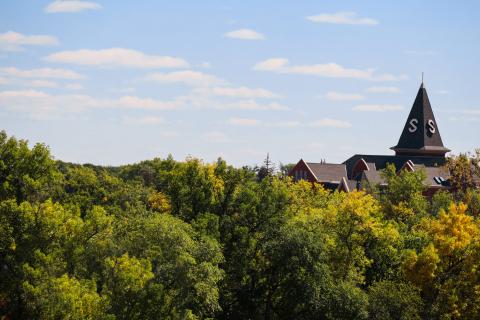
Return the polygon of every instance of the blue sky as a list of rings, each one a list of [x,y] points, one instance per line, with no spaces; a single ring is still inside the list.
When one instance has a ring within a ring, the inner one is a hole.
[[[0,4],[0,128],[17,137],[48,144],[55,158],[73,162],[118,165],[171,154],[180,161],[189,155],[211,162],[220,156],[236,166],[262,163],[268,151],[275,162],[319,161],[341,162],[356,153],[391,154],[390,147],[396,144],[421,81],[421,71],[425,72],[425,83],[445,146],[457,153],[480,147],[480,79],[480,26],[478,1],[133,1],[103,0],[78,1],[3,0]]]

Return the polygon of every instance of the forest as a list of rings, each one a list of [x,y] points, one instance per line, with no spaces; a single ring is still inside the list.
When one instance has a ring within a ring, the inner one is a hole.
[[[423,196],[425,174],[421,171],[399,171],[391,165],[383,173],[388,187],[369,186],[368,190],[347,193],[327,191],[321,186],[302,181],[295,183],[285,175],[285,170],[275,170],[269,163],[258,168],[235,168],[221,159],[211,164],[191,157],[180,163],[170,156],[117,167],[71,164],[54,159],[46,144],[32,145],[0,131],[0,319],[9,319],[454,319],[480,319],[480,191],[476,186],[480,172],[480,151],[449,157],[447,165],[451,173],[452,192],[437,192],[430,200]]]

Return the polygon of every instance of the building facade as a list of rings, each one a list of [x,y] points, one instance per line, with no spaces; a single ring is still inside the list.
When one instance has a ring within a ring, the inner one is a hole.
[[[365,188],[369,185],[385,186],[386,183],[382,176],[381,171],[386,168],[388,164],[394,164],[397,170],[406,170],[411,171],[422,170],[426,173],[427,195],[431,195],[440,189],[449,189],[449,174],[444,166],[446,161],[445,154],[451,150],[444,147],[442,140],[425,87],[422,82],[397,145],[391,148],[396,155],[381,155],[359,154],[354,155],[340,164],[306,162],[302,159],[290,170],[289,174],[296,182],[301,179],[322,184],[328,189],[348,192]]]

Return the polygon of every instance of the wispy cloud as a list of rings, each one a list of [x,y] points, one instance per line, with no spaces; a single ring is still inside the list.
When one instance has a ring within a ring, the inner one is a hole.
[[[378,104],[363,104],[365,105],[359,105],[355,106],[352,110],[356,111],[369,112],[380,112],[397,111],[401,110],[404,108],[400,105],[396,105]]]
[[[259,98],[264,98],[269,99],[280,98],[280,96],[268,90],[261,88],[250,88],[242,86],[243,87],[221,87],[203,88],[199,88],[194,91],[199,94],[217,96],[221,97],[238,98],[250,99]]]
[[[302,124],[298,121],[281,121],[271,122],[267,121],[267,122],[257,119],[249,118],[230,118],[227,122],[227,124],[238,126],[254,126],[273,127],[292,128],[300,126]]]
[[[79,113],[97,109],[138,110],[160,111],[177,110],[207,109],[214,110],[239,110],[262,111],[281,111],[288,110],[288,107],[275,103],[260,103],[254,100],[243,100],[226,102],[222,101],[206,99],[198,99],[193,96],[180,96],[170,100],[160,100],[147,97],[141,97],[130,95],[124,96],[117,98],[97,98],[82,94],[51,94],[41,91],[29,89],[27,90],[12,90],[0,91],[0,110],[11,112],[20,113],[28,117],[38,118],[51,116],[58,117],[73,113]]]
[[[464,115],[476,115],[480,116],[480,108],[476,109],[462,109],[453,108],[449,109],[442,109],[438,110],[438,111],[446,113],[452,113]]]
[[[62,79],[66,79],[70,80],[74,79],[83,79],[87,77],[78,73],[74,71],[65,69],[47,68],[31,69],[27,70],[23,70],[13,67],[5,67],[0,69],[0,74],[6,76],[18,78],[39,78]]]
[[[52,2],[45,7],[45,13],[65,13],[78,12],[86,10],[98,10],[102,8],[100,4],[93,2],[86,1],[66,0],[60,0]]]
[[[99,109],[116,109],[165,110],[171,110],[183,108],[184,104],[181,100],[164,101],[147,98],[142,98],[134,96],[124,96],[117,99],[101,99],[82,94],[66,94],[56,95],[29,89],[31,90],[13,90],[0,92],[0,109],[21,114],[28,117],[37,118],[60,117],[68,114],[85,112],[90,110]]]
[[[102,67],[120,67],[143,68],[181,68],[188,67],[189,63],[183,59],[169,56],[149,55],[139,51],[121,48],[111,48],[107,49],[95,50],[84,49],[73,51],[63,51],[51,54],[44,59],[49,62],[82,65]]]
[[[0,51],[23,51],[25,46],[54,46],[60,44],[56,37],[48,35],[26,35],[16,32],[12,31],[8,31],[8,32],[0,34]]]
[[[200,87],[205,86],[209,86],[222,84],[226,84],[228,82],[213,75],[196,71],[186,70],[184,71],[178,71],[166,73],[154,73],[150,74],[145,77],[146,80],[164,83],[180,83],[185,84],[191,86],[196,86]]]
[[[84,89],[82,85],[78,83],[69,83],[63,84],[55,81],[43,79],[16,78],[6,78],[0,77],[0,85],[5,85],[17,87],[20,86],[20,87],[35,88],[63,88],[69,90],[79,90]]]
[[[0,77],[0,85],[17,86],[33,88],[56,88],[60,86],[58,83],[50,80],[38,79],[34,79],[12,78],[6,78]]]
[[[254,100],[242,100],[244,101],[239,101],[227,103],[217,102],[210,106],[214,109],[227,110],[263,110],[282,111],[291,109],[288,107],[275,102],[269,103],[259,103]]]
[[[247,40],[264,40],[264,35],[254,30],[248,29],[238,29],[240,30],[236,30],[225,33],[225,37],[236,39]]]
[[[122,117],[122,123],[130,125],[156,125],[164,123],[166,121],[161,117],[155,116],[135,117],[126,116]]]
[[[18,113],[26,117],[42,119],[54,118],[58,118],[68,114],[82,112],[91,108],[95,108],[102,107],[104,102],[85,95],[51,95],[44,92],[30,89],[31,90],[4,91],[0,92],[0,109],[10,112]]]
[[[321,96],[328,100],[333,101],[355,101],[364,100],[365,98],[363,95],[359,94],[344,93],[340,92],[330,91],[332,92],[327,92],[325,95]]]
[[[300,126],[302,124],[298,121],[278,121],[280,122],[269,123],[269,126],[276,127],[288,128],[292,128]]]
[[[262,124],[262,122],[261,121],[257,119],[245,118],[231,118],[226,122],[229,124],[239,126],[258,126]]]
[[[346,128],[351,127],[351,123],[347,121],[335,119],[327,118],[323,118],[309,123],[309,126],[316,127],[325,127],[342,128]]]
[[[366,91],[370,93],[400,93],[400,89],[396,87],[390,86],[377,86],[373,87],[369,87]]]
[[[212,67],[212,64],[209,62],[206,61],[201,63],[198,66],[201,68],[208,69]]]
[[[290,65],[289,60],[284,58],[271,58],[256,64],[253,68],[254,70],[288,74],[300,74],[334,78],[347,78],[360,79],[374,81],[393,81],[407,79],[404,75],[397,76],[389,74],[376,74],[374,69],[369,69],[363,70],[359,69],[347,68],[341,65],[333,63],[306,65]]]
[[[69,90],[81,90],[83,89],[83,85],[82,85],[78,83],[68,83],[70,84],[65,84],[64,87]]]
[[[356,12],[339,12],[335,13],[324,13],[316,15],[311,16],[307,16],[306,19],[316,23],[342,24],[351,25],[377,25],[380,23],[376,20],[371,18],[363,18],[358,16]]]
[[[169,101],[165,101],[148,98],[143,98],[135,96],[125,96],[120,98],[111,105],[114,106],[119,106],[125,108],[132,109],[155,110],[172,110],[181,108],[183,106],[183,102],[178,100]]]

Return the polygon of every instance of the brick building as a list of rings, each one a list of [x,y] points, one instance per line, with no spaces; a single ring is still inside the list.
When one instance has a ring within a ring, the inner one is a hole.
[[[439,189],[449,189],[449,173],[443,168],[446,161],[445,154],[451,150],[444,147],[440,133],[425,88],[422,82],[397,145],[391,148],[396,155],[380,155],[358,154],[352,156],[340,164],[306,162],[302,159],[290,170],[289,175],[296,181],[301,179],[319,183],[332,190],[338,189],[346,192],[364,188],[368,185],[386,185],[380,172],[389,164],[394,164],[397,170],[407,170],[411,171],[422,170],[426,173],[427,194],[431,195]]]

